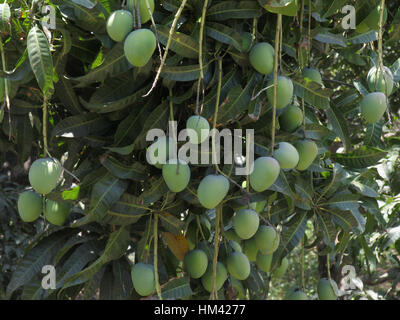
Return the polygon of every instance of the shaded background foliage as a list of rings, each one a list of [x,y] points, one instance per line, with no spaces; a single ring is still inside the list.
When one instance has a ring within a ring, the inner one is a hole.
[[[209,298],[199,281],[188,279],[182,271],[181,256],[192,242],[205,249],[211,246],[215,223],[215,210],[204,211],[195,196],[195,191],[202,177],[213,169],[198,165],[191,166],[192,179],[188,189],[178,194],[169,193],[158,169],[145,164],[146,132],[152,128],[166,128],[171,115],[178,121],[178,130],[185,127],[185,120],[195,112],[197,83],[200,72],[198,42],[203,1],[189,0],[181,16],[159,84],[148,97],[142,97],[150,88],[160,62],[157,51],[146,67],[134,69],[124,57],[123,46],[112,41],[106,34],[105,23],[110,13],[121,7],[121,1],[66,0],[54,1],[6,1],[12,8],[7,32],[1,32],[8,73],[0,72],[11,84],[11,109],[4,107],[0,135],[1,162],[9,164],[9,168],[3,168],[1,182],[1,297],[31,299],[131,299],[139,297],[132,287],[129,273],[133,261],[146,261],[152,264],[154,236],[159,238],[159,272],[163,298]],[[359,115],[358,103],[366,91],[366,73],[377,60],[376,43],[378,32],[374,30],[361,34],[341,29],[339,11],[344,4],[355,4],[358,19],[363,19],[376,1],[317,1],[312,1],[311,34],[312,38],[311,65],[321,71],[325,87],[304,81],[299,69],[307,65],[305,40],[307,36],[308,8],[306,1],[302,35],[300,32],[300,7],[297,17],[283,16],[283,40],[282,71],[290,75],[295,85],[295,101],[305,99],[307,122],[304,133],[302,128],[291,134],[278,130],[275,140],[293,142],[304,136],[315,140],[319,148],[319,159],[305,172],[282,172],[276,183],[266,192],[252,195],[251,201],[267,201],[260,214],[282,230],[282,244],[274,256],[274,266],[290,251],[291,268],[283,280],[272,279],[253,265],[250,278],[242,283],[252,300],[268,297],[282,298],[284,293],[278,288],[299,285],[301,238],[305,244],[306,267],[313,271],[307,278],[305,290],[311,295],[315,294],[315,280],[327,274],[326,255],[330,253],[331,275],[339,283],[342,265],[354,265],[366,288],[377,283],[390,283],[390,287],[377,290],[381,297],[398,298],[400,239],[399,214],[399,91],[397,85],[390,99],[390,122],[387,117],[375,126],[365,124]],[[218,128],[254,128],[256,132],[256,155],[268,155],[271,136],[272,107],[264,93],[252,100],[252,96],[264,87],[269,79],[254,72],[242,47],[241,33],[255,31],[256,41],[274,42],[276,15],[264,10],[257,1],[209,1],[206,18],[203,57],[205,91],[202,115],[212,121],[217,97],[218,59],[222,59],[223,72],[218,121]],[[26,174],[29,163],[43,155],[42,116],[43,93],[49,96],[49,150],[75,177],[65,173],[63,183],[48,198],[70,200],[74,205],[65,228],[50,226],[41,220],[33,225],[23,224],[17,217],[15,203],[18,194],[27,184]],[[29,32],[42,16],[40,8],[45,3],[53,6],[57,11],[56,30],[43,30],[51,41],[43,40],[40,44],[51,49],[51,55],[43,51],[36,52],[51,68],[49,74],[30,63],[28,56]],[[391,68],[397,83],[400,79],[400,61],[398,57],[400,34],[400,9],[394,0],[388,6],[388,19],[384,29],[384,64]],[[157,1],[154,17],[162,46],[167,45],[169,29],[181,1],[174,0]],[[234,210],[245,204],[241,191],[232,184],[224,206],[224,225],[228,231]],[[53,263],[57,269],[57,290],[41,289],[41,266]],[[225,298],[240,295],[229,280],[219,294]],[[363,288],[348,298],[380,298]],[[152,227],[154,213],[160,217],[159,233],[154,235]],[[240,184],[243,178],[232,175],[232,166],[223,166],[223,171]],[[220,257],[233,249],[225,236]],[[200,241],[199,223],[208,241]]]

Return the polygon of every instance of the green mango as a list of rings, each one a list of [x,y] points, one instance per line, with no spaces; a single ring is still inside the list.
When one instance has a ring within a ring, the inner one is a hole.
[[[17,204],[18,212],[21,218],[25,222],[32,222],[38,219],[42,212],[42,196],[37,193],[33,191],[25,191],[19,195]]]
[[[125,10],[117,10],[112,13],[107,20],[106,28],[107,32],[111,39],[117,42],[122,42],[126,37],[133,29],[133,16],[129,11]]]
[[[249,179],[251,187],[257,192],[261,192],[266,190],[275,182],[279,175],[280,171],[280,166],[277,160],[271,157],[261,157],[256,159],[254,163],[254,167],[252,172],[250,175]]]
[[[164,180],[171,191],[177,193],[183,191],[187,186],[190,180],[191,173],[189,165],[183,160],[172,159],[167,161],[167,162],[162,168],[162,173]]]
[[[253,237],[249,239],[244,241],[243,246],[243,251],[246,255],[248,257],[249,261],[256,261],[258,252],[259,252],[259,249],[258,249],[255,237]]]
[[[384,71],[385,75],[383,78],[382,73],[382,71],[378,68],[375,66],[369,70],[367,77],[368,86],[371,92],[376,92],[376,91],[384,93],[389,97],[391,94],[393,90],[394,82],[392,73],[390,69],[386,67],[384,67]]]
[[[266,75],[272,72],[274,63],[274,48],[270,44],[265,42],[261,42],[254,45],[249,54],[249,59],[250,63],[256,71],[262,74]]]
[[[208,175],[202,179],[199,185],[197,192],[198,199],[202,206],[208,209],[214,208],[224,199],[227,194],[229,190],[229,180],[225,176],[221,175]]]
[[[227,271],[225,267],[221,262],[217,262],[216,275],[216,289],[219,291],[227,279],[228,276]],[[210,263],[207,268],[206,273],[202,276],[201,281],[204,288],[209,292],[211,292],[213,287],[213,267],[212,263]]]
[[[299,155],[299,161],[296,167],[296,169],[301,171],[305,170],[312,164],[316,157],[318,153],[318,147],[314,141],[310,140],[299,140],[295,143],[295,147]]]
[[[46,202],[44,214],[46,220],[54,225],[61,226],[64,224],[68,216],[70,209],[70,204],[64,201],[55,201],[48,199],[47,198]]]
[[[274,151],[274,157],[279,163],[281,168],[284,169],[291,169],[295,168],[298,164],[299,160],[299,154],[297,150],[292,144],[285,142],[280,142],[278,146],[278,149]]]
[[[332,283],[332,286],[328,278],[321,278],[318,283],[317,287],[317,291],[319,300],[336,300],[337,298],[334,288],[337,289],[337,285],[335,281],[331,279]]]
[[[277,79],[277,85],[276,89],[277,91],[276,108],[279,109],[285,108],[292,100],[294,87],[292,82],[291,79],[285,76],[278,76]],[[267,95],[270,105],[273,105],[274,90],[273,85],[273,79],[271,79],[268,83]]]
[[[250,264],[248,259],[246,255],[241,252],[233,252],[228,256],[227,261],[227,268],[229,273],[233,276],[239,280],[243,280],[247,279],[250,274]]]
[[[149,296],[155,289],[155,276],[154,269],[153,265],[141,263],[136,263],[132,268],[131,273],[131,277],[134,288],[137,293],[142,296]]]
[[[151,18],[146,1],[146,0],[139,0],[139,9],[140,11],[141,23],[145,23],[149,21]],[[138,2],[138,0],[127,0],[127,7],[130,12],[133,12],[133,8],[135,7],[136,19],[137,21],[137,15],[136,11]],[[150,9],[152,15],[154,12],[155,5],[154,0],[147,0]]]
[[[273,271],[273,277],[278,278],[282,277],[286,272],[288,268],[289,264],[288,258],[284,257],[281,262],[280,266]]]
[[[186,124],[186,129],[188,130],[188,134],[190,143],[195,144],[200,144],[206,140],[209,136],[210,130],[210,125],[208,121],[203,117],[194,115],[194,116],[189,117]]]
[[[278,233],[276,232],[274,228],[270,226],[263,225],[261,226],[260,226],[256,234],[255,233],[255,238],[258,249],[264,254],[271,254],[276,251],[278,247],[280,242]]]
[[[265,254],[260,251],[259,251],[256,258],[256,263],[258,268],[263,271],[267,273],[271,271],[271,269],[273,254]]]
[[[62,171],[61,165],[58,160],[54,160],[50,158],[42,158],[44,159],[39,159],[33,162],[30,168],[29,173],[29,179],[30,183],[34,190],[40,194],[44,195],[49,193],[54,190],[60,178]]]
[[[257,232],[259,225],[259,220],[258,213],[251,209],[242,209],[237,211],[233,219],[233,224],[236,234],[242,239],[249,239]]]
[[[373,92],[365,96],[361,102],[360,106],[362,115],[368,123],[376,123],[381,119],[387,108],[387,103],[386,94],[379,92]]]
[[[195,250],[190,251],[185,255],[184,260],[184,265],[190,277],[194,279],[197,279],[203,276],[207,269],[208,264],[208,260],[207,256],[205,252],[199,249],[195,249]]]
[[[154,34],[151,30],[147,29],[139,29],[130,33],[126,38],[124,44],[124,52],[127,59],[133,66],[138,67],[144,67],[149,61],[155,51],[157,42]]]
[[[302,73],[303,77],[308,78],[311,80],[320,84],[323,85],[322,78],[320,73],[317,69],[313,68],[303,68]]]
[[[285,108],[284,112],[280,115],[279,120],[280,128],[285,131],[290,132],[291,132],[295,131],[298,127],[302,125],[303,121],[303,113],[301,109],[297,106],[293,105],[290,105]]]

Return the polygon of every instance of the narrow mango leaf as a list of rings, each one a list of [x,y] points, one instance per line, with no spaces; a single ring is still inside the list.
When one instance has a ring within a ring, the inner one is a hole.
[[[52,264],[54,257],[58,251],[64,244],[67,237],[71,235],[71,231],[62,230],[54,233],[40,241],[39,243],[27,252],[17,266],[7,287],[7,295],[9,298],[15,290],[29,282],[34,276],[40,273],[44,265]]]
[[[344,146],[345,150],[349,149],[351,145],[349,130],[347,124],[347,122],[341,113],[336,110],[336,109],[332,107],[328,107],[326,111],[327,119],[328,117],[328,122],[332,127],[333,132],[340,138]]]
[[[220,23],[208,22],[205,29],[207,35],[215,40],[232,46],[236,49],[240,51],[241,51],[242,45],[242,41],[240,33],[233,29]]]
[[[171,38],[170,50],[178,54],[179,56],[187,58],[198,59],[199,51],[199,46],[198,42],[190,36],[179,32],[174,32]],[[167,26],[161,26],[157,26],[157,30],[160,42],[165,46],[168,41],[170,28]]]
[[[162,198],[169,190],[162,177],[161,177],[151,183],[150,189],[144,191],[142,195],[140,197],[145,205],[149,205],[152,204]]]
[[[107,212],[107,216],[103,220],[105,223],[117,225],[126,225],[135,223],[142,217],[150,213],[152,211],[145,206],[141,204],[142,202],[139,198],[127,193],[124,193],[119,200],[116,201]]]
[[[383,124],[382,120],[381,120],[376,123],[368,123],[364,140],[364,144],[368,146],[376,147],[380,147],[382,144],[381,140],[382,134]]]
[[[325,212],[321,212],[317,214],[317,220],[319,228],[322,230],[324,236],[323,238],[325,243],[329,248],[333,249],[334,247],[334,242],[336,238],[338,231],[330,216],[330,215],[323,213]]]
[[[182,220],[167,212],[165,212],[159,215],[161,223],[165,229],[171,233],[176,235],[180,235],[183,229],[185,224]]]
[[[334,207],[344,211],[345,210],[349,210],[355,206],[357,209],[359,205],[359,195],[350,193],[346,194],[340,193],[323,202],[321,205],[326,206]]]
[[[360,44],[372,42],[378,40],[378,31],[376,30],[371,30],[367,32],[350,38],[347,40],[352,44]]]
[[[347,47],[346,43],[346,39],[340,34],[334,34],[325,30],[321,32],[314,36],[314,39],[323,43],[325,43],[333,45],[337,45],[343,47]]]
[[[86,137],[86,136],[102,132],[109,128],[110,124],[104,117],[91,113],[87,114],[82,114],[68,117],[60,121],[54,128],[52,132],[52,136],[59,137],[59,136],[73,138]]]
[[[44,33],[37,27],[33,27],[28,33],[27,42],[27,47],[30,64],[39,86],[45,96],[51,96],[54,90],[53,81],[53,62],[49,43]]]
[[[207,20],[221,21],[225,20],[236,19],[248,19],[255,18],[260,16],[262,12],[260,6],[254,1],[223,1],[211,7],[207,10]]]
[[[70,81],[66,79],[63,75],[59,74],[59,80],[55,85],[55,92],[58,97],[63,103],[63,104],[73,115],[77,115],[82,113],[82,109],[77,96]]]
[[[115,76],[131,69],[132,69],[132,65],[128,61],[125,56],[123,46],[123,42],[116,44],[104,57],[103,62],[101,65],[89,71],[86,75],[78,77],[73,77],[69,79],[71,80],[79,82],[78,87],[83,87],[91,83],[100,82],[106,79],[106,78]]]
[[[93,187],[91,195],[89,216],[93,215],[99,222],[107,214],[107,210],[118,200],[125,191],[128,185],[127,182],[115,177],[110,174],[107,174],[96,183]]]
[[[273,1],[269,0],[258,0],[259,3],[268,11],[273,13],[280,14],[288,16],[295,16],[297,15],[298,7],[298,0],[278,0]]]
[[[130,144],[130,145],[122,147],[106,147],[104,148],[112,152],[122,155],[128,155],[132,153],[134,149],[134,144]]]
[[[197,65],[175,66],[165,66],[162,71],[161,73],[161,77],[165,79],[177,81],[192,81],[198,79],[200,75],[200,67],[197,63]],[[203,74],[207,73],[209,68],[211,67],[212,61],[209,61],[203,65]]]
[[[365,96],[369,94],[368,88],[367,90],[364,86],[363,86],[361,82],[357,81],[353,81],[353,84],[359,93],[363,96]]]
[[[346,0],[332,0],[334,1],[327,2],[327,4],[322,13],[321,12],[321,17],[324,19],[329,17],[333,15],[338,11],[341,10],[346,3]]]
[[[168,247],[171,251],[179,260],[183,262],[184,261],[184,257],[189,250],[189,244],[186,238],[181,234],[177,235],[167,232],[162,232],[162,236],[163,236],[166,242]]]
[[[337,154],[332,155],[333,160],[345,166],[356,169],[365,168],[376,164],[376,163],[387,155],[387,152],[377,148],[365,146],[363,146],[358,149],[349,153],[341,154],[335,153]]]
[[[186,277],[181,277],[183,278],[174,279],[161,286],[162,294],[162,298],[165,300],[176,300],[185,298],[190,296],[194,294],[193,293],[191,289],[189,279]]]
[[[315,82],[311,81],[307,81],[307,80],[301,77],[297,77],[292,79],[294,87],[294,94],[300,98],[302,98],[309,104],[316,107],[321,109],[325,109],[329,108],[330,97],[332,94],[332,90],[323,87],[319,84]]]
[[[251,77],[248,80],[246,85],[244,89],[239,85],[230,90],[226,99],[227,103],[220,107],[219,111],[218,120],[224,122],[233,119],[242,112],[246,110],[251,99],[252,95],[252,91],[256,83],[262,80],[261,75],[257,73],[253,73]]]
[[[359,226],[359,224],[357,220],[353,215],[351,211],[343,211],[338,209],[332,208],[324,208],[322,214],[325,214],[324,210],[325,211],[332,216],[332,219],[342,228],[347,231],[350,231]]]
[[[102,163],[102,164],[107,170],[115,176],[121,179],[130,179],[136,181],[144,181],[147,176],[145,169],[146,169],[140,162],[136,162],[130,165],[123,164],[113,157],[111,156],[107,156]]]

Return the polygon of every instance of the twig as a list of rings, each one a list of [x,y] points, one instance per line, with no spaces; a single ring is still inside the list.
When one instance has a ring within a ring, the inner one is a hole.
[[[154,89],[157,84],[159,79],[167,57],[170,45],[171,45],[172,39],[177,23],[182,12],[186,4],[187,0],[182,0],[182,2],[176,14],[175,15],[172,25],[170,29],[169,35],[167,43],[163,57],[161,61],[161,64],[159,68],[151,88],[150,89],[143,97],[147,97]]]
[[[153,231],[154,237],[154,267],[155,279],[155,283],[157,294],[160,300],[164,300],[162,298],[158,272],[158,213],[154,213],[154,227]]]

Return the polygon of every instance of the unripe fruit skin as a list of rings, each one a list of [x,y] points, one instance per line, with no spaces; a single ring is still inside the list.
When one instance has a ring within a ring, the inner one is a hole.
[[[279,245],[280,239],[279,241],[279,236],[273,227],[269,226],[261,225],[259,229],[255,235],[255,238],[257,246],[260,251],[265,254],[271,254],[276,251]]]
[[[300,290],[296,290],[298,291],[293,291],[288,294],[286,298],[286,300],[308,300],[308,298],[306,294],[302,291]]]
[[[249,239],[257,232],[259,225],[259,218],[257,212],[253,210],[249,209],[240,209],[236,214],[233,220],[233,224],[236,234],[242,239]]]
[[[292,132],[296,129],[302,124],[303,120],[303,115],[302,110],[298,107],[294,105],[289,105],[284,111],[282,114],[279,118],[279,122],[281,129],[288,132]]]
[[[154,34],[151,30],[147,29],[139,29],[130,33],[125,40],[124,47],[124,52],[127,59],[133,66],[138,67],[143,67],[148,63],[156,48],[156,38]]]
[[[305,170],[312,164],[316,157],[318,153],[318,148],[315,142],[311,140],[300,140],[295,143],[295,146],[298,152],[299,156],[299,161],[297,167],[296,165],[296,169],[301,171]]]
[[[299,155],[297,150],[294,146],[289,143],[285,142],[280,142],[279,145],[278,149],[274,151],[274,157],[279,163],[281,168],[284,169],[291,169],[295,168],[298,164],[299,160]]]
[[[139,0],[139,5],[141,21],[142,24],[148,22],[150,19],[151,18],[147,7],[146,0]],[[134,3],[135,1],[135,10],[137,5],[137,0],[127,0],[127,7],[129,11],[133,12]],[[147,0],[151,10],[152,15],[153,14],[155,5],[154,4],[154,0]]]
[[[125,38],[133,29],[133,16],[129,11],[125,10],[118,10],[113,12],[107,20],[107,24],[106,26],[107,32],[111,39],[117,42],[122,42]]]
[[[196,279],[197,279],[203,276],[207,269],[208,264],[208,260],[207,256],[205,252],[199,249],[195,249],[195,250],[190,251],[185,255],[184,260],[185,269],[186,269],[191,278]]]
[[[267,273],[271,271],[272,260],[273,258],[273,254],[263,254],[263,253],[259,251],[256,258],[256,263],[259,269]]]
[[[317,287],[317,291],[319,300],[335,300],[338,298],[337,297],[334,290],[331,285],[328,279],[324,278],[323,278],[319,280]],[[336,284],[333,279],[332,282],[333,282],[335,286]]]
[[[262,74],[267,75],[273,71],[274,52],[274,48],[270,44],[265,42],[255,44],[249,54],[249,59],[251,64],[256,71]]]
[[[386,98],[385,94],[380,92],[373,92],[365,96],[361,102],[360,106],[361,110],[361,113],[367,122],[374,123],[378,122],[381,118],[385,112],[387,107]]]
[[[209,136],[210,130],[210,125],[208,121],[204,117],[198,116],[195,115],[188,118],[186,125],[186,127],[188,130],[188,134],[190,143],[195,144],[199,144],[206,140]],[[194,131],[192,131],[188,129],[192,129]]]
[[[187,186],[190,180],[191,172],[189,167],[187,163],[183,160],[171,159],[162,167],[162,173],[164,180],[171,191],[176,193],[184,190]]]
[[[250,274],[250,264],[248,259],[246,255],[240,252],[233,252],[228,256],[227,261],[227,266],[229,273],[239,280],[245,280]]]
[[[170,155],[169,156],[170,151],[173,151],[173,144],[174,144],[173,140],[169,137],[164,136],[159,138],[149,146],[148,150],[147,159],[149,163],[160,169],[162,168],[164,164],[166,164],[168,160]]]
[[[240,244],[240,243],[242,240],[237,234],[234,230],[233,228],[230,229],[224,232],[225,237],[229,240],[232,240]]]
[[[221,288],[227,279],[228,276],[227,271],[225,267],[221,262],[217,262],[216,275],[216,286],[217,290],[221,289]],[[204,288],[209,292],[211,292],[213,288],[213,264],[209,264],[206,273],[202,276],[201,281]]]
[[[251,187],[257,192],[261,192],[266,190],[275,182],[279,175],[280,171],[280,166],[277,160],[271,157],[261,157],[256,159],[254,163],[254,168],[252,173],[251,173],[249,178]]]
[[[369,70],[367,77],[367,80],[369,88],[371,92],[376,92],[376,91],[384,93],[388,96],[392,93],[394,84],[393,77],[392,73],[390,69],[386,67],[384,67],[384,71],[385,75],[384,78],[380,69],[379,67],[377,71],[376,65]],[[376,90],[375,87],[375,82],[376,84]]]
[[[281,264],[278,268],[273,271],[273,277],[278,278],[282,277],[286,272],[288,268],[289,264],[288,258],[284,257],[281,262]]]
[[[152,265],[148,264],[140,263],[136,263],[133,267],[131,271],[131,277],[133,285],[137,293],[142,296],[148,296],[154,291],[155,287],[155,280],[154,269]]]
[[[282,76],[278,76],[277,81],[277,85],[276,89],[277,91],[276,108],[279,109],[285,108],[291,101],[293,96],[293,89],[294,89],[292,81],[288,77]],[[268,86],[267,93],[268,99],[271,105],[273,105],[274,90],[273,85],[273,80],[268,81]]]
[[[59,202],[48,199],[47,198],[46,203],[44,215],[47,221],[53,224],[53,225],[62,226],[65,222],[68,216],[70,208],[70,206],[68,203],[61,201]]]
[[[208,209],[214,208],[224,199],[227,194],[229,190],[229,182],[227,178],[221,175],[209,175],[204,177],[200,183],[197,192],[198,199],[202,206]]]
[[[32,222],[38,219],[42,212],[42,197],[35,192],[31,191],[25,191],[19,195],[17,205],[19,214],[21,218],[24,222]]]
[[[29,179],[30,183],[34,190],[40,194],[47,194],[51,192],[55,188],[60,177],[62,172],[61,166],[59,162],[46,157],[45,159],[39,159],[33,162],[29,171]]]
[[[323,85],[322,78],[320,73],[317,69],[311,68],[304,68],[302,71],[303,78],[304,77],[311,79],[311,80],[320,84]]]
[[[246,255],[248,257],[249,261],[256,261],[258,252],[259,252],[255,238],[254,237],[243,242],[243,251]]]

